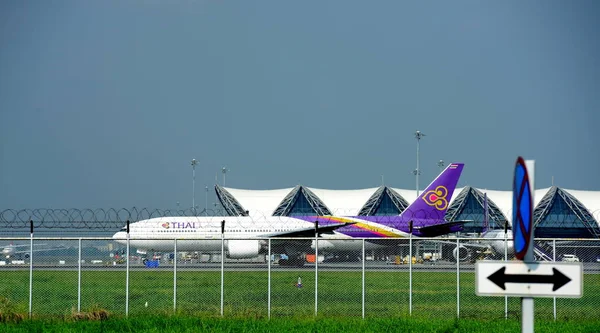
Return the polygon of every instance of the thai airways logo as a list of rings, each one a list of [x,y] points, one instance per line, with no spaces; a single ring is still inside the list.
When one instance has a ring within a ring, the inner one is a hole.
[[[442,186],[438,186],[435,190],[431,190],[425,193],[422,198],[428,205],[433,206],[438,210],[445,210],[448,206],[448,202],[447,198],[448,191],[446,187]]]
[[[168,222],[166,222],[162,224],[162,227],[166,229],[169,229],[170,226]]]

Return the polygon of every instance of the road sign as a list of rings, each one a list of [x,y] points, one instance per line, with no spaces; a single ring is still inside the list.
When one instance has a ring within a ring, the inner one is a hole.
[[[583,284],[582,267],[581,263],[569,263],[543,262],[527,263],[519,261],[510,262],[504,261],[478,261],[475,266],[476,272],[476,295],[481,296],[507,296],[530,297],[554,297],[577,298],[582,297]]]
[[[515,168],[515,172],[513,182],[513,241],[516,259],[528,261],[525,256],[529,255],[529,261],[533,261],[533,250],[531,245],[533,244],[533,203],[529,175],[524,159],[522,157],[518,157]]]

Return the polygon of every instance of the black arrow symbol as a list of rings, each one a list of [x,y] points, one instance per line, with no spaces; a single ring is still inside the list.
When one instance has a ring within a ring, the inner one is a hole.
[[[572,280],[555,268],[552,268],[553,272],[553,275],[509,275],[505,274],[506,267],[502,267],[497,271],[489,276],[488,275],[488,279],[498,286],[504,290],[506,290],[505,283],[546,283],[553,284],[552,292],[557,290]]]

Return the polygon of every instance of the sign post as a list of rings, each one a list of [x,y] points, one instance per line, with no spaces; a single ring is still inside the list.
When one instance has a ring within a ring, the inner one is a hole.
[[[535,161],[525,161],[522,157],[518,157],[515,167],[513,182],[513,210],[512,221],[515,256],[519,261],[514,262],[504,261],[480,261],[476,263],[476,294],[480,296],[516,296],[521,297],[522,312],[521,317],[522,332],[534,332],[534,297],[582,297],[583,280],[581,263],[536,262],[534,256],[533,194]]]

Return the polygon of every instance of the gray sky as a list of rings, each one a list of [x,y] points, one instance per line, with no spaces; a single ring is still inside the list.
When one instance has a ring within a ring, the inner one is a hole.
[[[344,189],[380,186],[382,173],[388,186],[415,188],[415,129],[428,134],[421,142],[422,187],[438,174],[437,160],[467,163],[459,184],[492,189],[511,189],[513,163],[518,155],[537,160],[536,187],[550,187],[552,175],[557,185],[571,189],[600,190],[599,112],[600,108],[600,1],[312,1],[169,1],[165,0],[39,1],[1,1],[0,6],[0,208],[108,208],[130,207],[171,208],[192,205],[192,157],[200,161],[196,169],[197,203],[204,205],[204,185],[213,186],[218,169],[228,166],[226,186],[253,189],[269,189],[304,185],[321,188]]]

